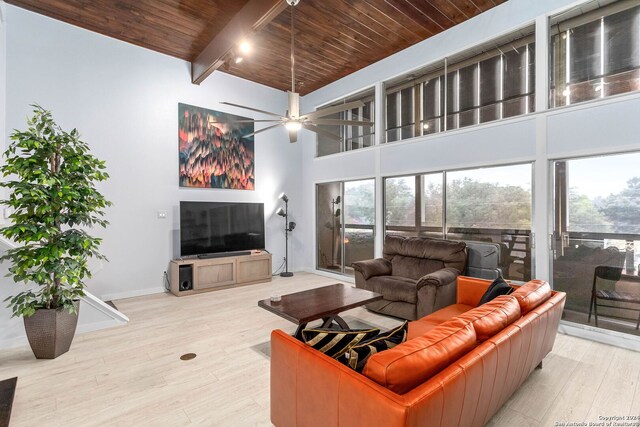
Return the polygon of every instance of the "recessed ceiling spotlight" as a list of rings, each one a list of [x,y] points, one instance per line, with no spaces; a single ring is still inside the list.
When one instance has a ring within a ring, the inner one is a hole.
[[[567,88],[563,90],[562,95],[565,96],[565,97],[570,95],[570,90]]]
[[[243,61],[243,57],[236,57],[235,59],[235,63],[238,64],[239,64]]]
[[[423,125],[423,129],[425,130],[428,130],[429,129],[429,125],[430,124],[426,123]]]
[[[240,43],[239,48],[240,52],[244,54],[247,54],[251,52],[252,48],[251,44],[247,41],[245,40]]]

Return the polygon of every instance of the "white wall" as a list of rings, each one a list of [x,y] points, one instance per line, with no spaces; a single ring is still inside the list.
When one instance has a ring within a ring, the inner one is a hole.
[[[6,41],[6,4],[0,0],[0,149],[3,153],[5,148],[6,120]],[[4,188],[0,188],[0,198],[4,198],[5,190]],[[4,224],[4,218],[1,211],[0,214],[0,225]]]
[[[0,151],[5,152],[6,112],[6,4],[0,0],[0,137]],[[12,319],[10,310],[4,307],[5,303],[2,302],[0,306],[0,343],[4,342],[7,337],[13,338],[22,334],[22,323],[17,319]],[[7,285],[9,281],[5,276],[8,273],[7,264],[0,264],[0,301],[3,301],[7,296],[11,295],[10,289]],[[3,226],[6,222],[3,215],[3,210],[0,208],[0,226]],[[4,199],[5,195],[5,189],[0,187],[0,199]],[[0,253],[3,253],[7,248],[0,240]]]
[[[2,1],[0,1],[0,136],[4,136],[6,131],[5,129],[6,115],[6,23],[5,19],[6,15],[6,4]],[[3,137],[0,137],[0,150],[4,151],[5,142]],[[4,189],[0,189],[0,198],[3,194]],[[2,222],[2,215],[0,215],[0,225]]]
[[[218,72],[209,77],[200,87],[191,84],[189,63],[78,28],[7,4],[7,129],[24,128],[26,115],[31,114],[29,104],[37,103],[53,111],[55,120],[65,129],[76,127],[89,143],[94,154],[105,161],[111,178],[99,188],[114,205],[106,211],[110,227],[95,233],[105,238],[101,249],[111,262],[95,264],[96,273],[89,283],[89,291],[105,300],[162,291],[164,272],[177,252],[178,202],[182,200],[265,202],[266,243],[274,258],[274,268],[280,265],[284,255],[284,221],[275,214],[278,193],[285,191],[291,199],[290,209],[296,222],[303,223],[301,215],[299,145],[289,144],[284,128],[255,136],[256,191],[249,191],[178,188],[178,162],[177,119],[179,102],[251,117],[246,111],[220,105],[219,101],[227,101],[276,112],[286,111],[286,93]],[[290,268],[295,270],[299,262],[300,242],[294,236],[290,249]],[[0,297],[16,289],[2,283]],[[167,219],[157,219],[158,210],[168,211]]]
[[[378,146],[315,159],[315,137],[306,133],[301,138],[302,146],[304,217],[314,218],[315,182],[374,177],[381,186],[381,177],[424,172],[526,162],[534,162],[535,185],[534,192],[535,271],[538,278],[549,279],[549,260],[548,235],[551,231],[549,217],[550,212],[548,164],[552,158],[640,150],[640,122],[636,119],[640,107],[640,94],[636,93],[559,109],[546,111],[546,43],[538,41],[536,48],[536,83],[538,112],[526,116],[389,144],[381,144],[380,122],[376,125]],[[376,87],[376,109],[379,113],[383,108],[382,82],[435,62],[534,23],[540,28],[546,24],[546,17],[579,3],[572,0],[510,0],[464,23],[343,78],[302,98],[303,111],[309,111],[319,106],[370,87]],[[315,269],[315,246],[307,245],[304,255],[304,267],[311,270]],[[305,241],[315,242],[314,225],[306,222],[301,230]],[[378,218],[382,215],[381,192],[378,188]],[[381,254],[382,238],[377,238],[376,253]],[[381,235],[382,226],[376,229]]]

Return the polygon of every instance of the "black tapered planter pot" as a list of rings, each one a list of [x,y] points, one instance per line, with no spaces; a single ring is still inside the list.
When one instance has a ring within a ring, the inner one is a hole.
[[[78,319],[79,307],[79,300],[73,303],[76,308],[76,313],[72,314],[63,309],[38,309],[35,314],[29,317],[24,317],[24,322],[26,334],[33,353],[37,359],[54,359],[68,351],[74,337]]]

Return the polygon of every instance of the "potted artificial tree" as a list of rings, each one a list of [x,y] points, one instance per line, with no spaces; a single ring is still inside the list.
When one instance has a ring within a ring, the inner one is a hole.
[[[4,178],[0,185],[8,189],[8,198],[1,203],[11,209],[11,224],[1,229],[0,234],[22,246],[8,250],[0,259],[10,261],[9,274],[16,281],[35,286],[6,299],[14,317],[23,316],[27,337],[36,358],[52,359],[68,351],[76,329],[80,297],[84,296],[85,279],[92,276],[87,265],[90,257],[105,259],[98,251],[101,240],[88,234],[86,229],[96,225],[106,227],[103,209],[111,204],[95,189],[95,183],[108,179],[104,163],[90,154],[88,145],[81,140],[77,129],[67,133],[55,123],[50,112],[36,105],[31,118],[27,119],[28,129],[23,132],[16,130],[11,136],[12,142],[4,154],[5,162],[0,168]]]

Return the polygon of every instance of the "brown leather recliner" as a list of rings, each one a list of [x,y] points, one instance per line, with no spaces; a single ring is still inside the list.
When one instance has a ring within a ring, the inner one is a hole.
[[[467,259],[466,244],[462,242],[418,237],[410,237],[387,235],[385,239],[383,258],[352,263],[355,273],[356,287],[383,294],[383,299],[367,305],[369,310],[409,320],[415,320],[456,302],[456,278],[464,271]]]

